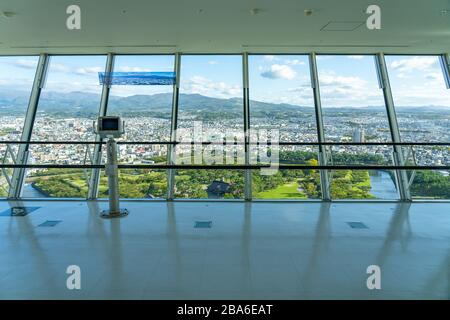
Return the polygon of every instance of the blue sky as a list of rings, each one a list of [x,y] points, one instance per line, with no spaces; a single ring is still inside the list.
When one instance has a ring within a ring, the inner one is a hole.
[[[318,56],[318,67],[321,90],[322,103],[324,107],[346,106],[357,107],[383,105],[382,91],[378,88],[373,56]],[[308,57],[303,55],[250,55],[249,63],[250,98],[254,100],[278,103],[288,103],[309,106],[313,105],[312,94],[310,86]],[[450,106],[450,90],[446,89],[437,56],[387,56],[386,59],[395,102],[399,106],[414,106],[431,105]],[[182,55],[180,92],[185,93],[195,93],[218,98],[242,97],[242,60],[241,56],[223,55]],[[82,91],[96,93],[102,92],[98,80],[98,72],[103,71],[106,63],[106,56],[54,56],[51,60],[47,81],[44,90],[61,92]],[[34,75],[37,61],[37,57],[0,57],[0,89],[30,90]],[[169,55],[165,56],[133,56],[116,56],[115,71],[173,71],[174,57]],[[110,92],[114,95],[125,96],[137,94],[149,94],[171,92],[171,86],[114,86]]]

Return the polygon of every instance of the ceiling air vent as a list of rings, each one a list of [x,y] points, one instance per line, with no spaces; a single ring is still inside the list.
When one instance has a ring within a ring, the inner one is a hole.
[[[39,48],[44,49],[46,48],[57,49],[76,48],[74,49],[81,48],[169,48],[175,48],[178,46],[174,45],[153,45],[149,44],[141,45],[103,45],[99,44],[97,45],[39,45],[31,46],[21,45],[11,46],[11,48],[18,49],[34,49]]]
[[[22,207],[16,206],[18,207],[12,207],[2,212],[0,212],[0,216],[6,216],[21,217],[25,216],[34,211],[40,208],[41,207]]]
[[[195,228],[211,228],[212,226],[212,221],[196,221],[194,227]]]
[[[356,229],[368,229],[367,225],[363,224],[365,223],[359,222],[347,222],[347,223],[351,228]]]
[[[37,225],[40,227],[53,227],[60,223],[62,221],[58,220],[49,220],[45,221],[46,222],[39,224],[41,225]]]
[[[353,31],[357,29],[365,23],[363,20],[363,22],[359,21],[331,21],[321,28],[321,31]]]

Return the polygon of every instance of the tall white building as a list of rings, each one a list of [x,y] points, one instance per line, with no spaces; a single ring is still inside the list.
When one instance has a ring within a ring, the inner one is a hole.
[[[357,143],[361,143],[365,142],[365,131],[360,125],[359,127],[355,128],[353,132],[352,139],[353,142]]]

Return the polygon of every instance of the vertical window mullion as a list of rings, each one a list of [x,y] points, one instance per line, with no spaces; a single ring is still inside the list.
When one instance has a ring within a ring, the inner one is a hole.
[[[383,53],[378,53],[375,58],[380,82],[382,87],[389,124],[393,143],[397,143],[401,142],[400,133],[397,118],[395,111],[393,98],[385,60]],[[396,170],[397,181],[399,185],[400,196],[401,200],[411,200],[407,172],[404,170]],[[396,166],[400,166],[405,164],[405,160],[403,156],[403,151],[401,146],[395,145],[394,148],[394,155],[393,159]]]
[[[243,106],[244,128],[245,154],[245,164],[248,165],[250,164],[250,147],[249,143],[250,139],[250,114],[249,87],[249,81],[248,58],[248,53],[242,53],[243,64],[242,62],[243,74]],[[250,201],[252,198],[252,170],[245,170],[244,187],[245,191],[244,194],[245,200]]]
[[[170,141],[171,143],[168,148],[167,161],[168,164],[171,165],[175,163],[175,151],[176,147],[173,143],[176,142],[177,138],[176,132],[178,125],[178,107],[179,97],[180,77],[181,55],[180,53],[175,53],[175,60],[174,70],[176,78],[173,90],[172,108],[171,119],[171,124]],[[167,174],[168,179],[167,200],[174,200],[175,184],[175,169],[169,169]]]
[[[30,97],[24,123],[21,137],[21,141],[29,142],[31,138],[38,105],[41,92],[44,85],[49,62],[49,56],[46,54],[41,54],[39,58],[38,64]],[[20,198],[21,196],[26,170],[25,168],[15,168],[13,172],[12,181],[12,185],[9,191],[9,198]],[[29,152],[29,144],[21,144],[18,151],[16,159],[17,159],[17,164],[27,164]]]
[[[98,196],[98,192],[100,180],[100,169],[93,169],[91,173],[90,182],[88,188],[88,199],[96,199]],[[99,109],[98,116],[106,116],[110,90],[111,85],[106,82],[103,84],[101,100],[99,105]],[[92,164],[97,165],[101,164],[102,156],[102,145],[96,144],[94,147]],[[113,72],[114,66],[114,54],[110,53],[107,56],[107,61],[105,67],[105,73],[108,77],[108,73]],[[97,135],[95,141],[98,142],[102,141],[99,135]]]
[[[316,56],[315,52],[309,55],[310,62],[310,66],[311,86],[313,91],[315,111],[316,115],[317,131],[319,146],[319,165],[327,165],[327,153],[326,146],[319,144],[325,142],[323,123],[322,107],[321,105],[320,90],[317,67]],[[331,201],[329,170],[321,170],[320,173],[322,193],[322,199],[326,201]]]

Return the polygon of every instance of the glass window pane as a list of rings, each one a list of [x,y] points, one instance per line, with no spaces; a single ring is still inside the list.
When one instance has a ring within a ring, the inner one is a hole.
[[[120,115],[125,122],[125,135],[117,141],[140,142],[147,142],[170,141],[171,114],[172,106],[173,85],[130,85],[112,85],[108,106],[108,115]],[[167,193],[167,170],[120,170],[119,183],[120,198],[165,198]],[[115,57],[114,72],[174,72],[174,55],[121,55]],[[118,145],[118,159],[121,164],[167,164],[167,145],[159,144],[144,145],[140,144]],[[107,177],[102,175],[99,188],[99,197],[107,197]]]
[[[410,188],[411,196],[415,199],[450,199],[450,178],[448,170],[417,170],[415,173],[409,172],[409,176],[414,175],[413,182]]]
[[[262,170],[254,170],[252,174],[252,190],[254,199],[320,199],[321,195],[320,178],[319,170],[313,170],[309,169],[301,170],[289,170],[284,169],[276,170],[273,175],[268,175]],[[314,166],[318,166],[317,151],[317,147],[285,146],[281,146],[279,153],[280,164],[290,164]]]
[[[354,143],[375,142],[391,142],[390,130],[382,91],[379,87],[376,70],[374,57],[369,55],[319,55],[317,59],[318,70],[323,116],[325,140],[329,142],[350,142]],[[331,196],[335,199],[368,199],[372,198],[385,199],[399,198],[395,182],[395,176],[389,172],[379,171],[336,170],[331,172]],[[381,165],[392,165],[392,147],[386,146],[362,147],[357,146],[332,146],[330,154],[330,164],[362,165],[366,164]]]
[[[110,92],[110,97],[108,103],[108,115],[120,115],[126,123],[126,130],[125,135],[121,139],[125,141],[170,141],[170,122],[171,116],[173,85],[112,85]],[[123,55],[115,57],[114,66],[114,72],[174,72],[174,55]]]
[[[93,129],[93,121],[97,119],[100,102],[102,87],[99,82],[98,73],[104,71],[106,63],[106,56],[51,56],[49,62],[46,81],[40,97],[31,140],[38,141],[92,141],[96,138]],[[87,197],[87,184],[88,170],[70,169],[29,169],[27,173],[23,197]],[[89,153],[93,151],[93,146],[56,144],[50,145],[30,145],[30,162],[41,164],[90,164]]]
[[[181,59],[179,110],[179,117],[177,134],[178,140],[212,142],[220,143],[228,136],[234,140],[243,137],[244,128],[242,86],[242,57],[238,55],[183,55]],[[176,176],[175,196],[182,198],[243,198],[243,170],[178,170]],[[199,148],[198,157],[190,157],[191,150],[182,146],[176,146],[176,161],[182,161],[186,164],[218,164],[227,162],[225,154],[227,149],[220,145]],[[216,156],[214,161],[205,160],[210,155]],[[236,148],[241,151],[245,148],[241,145]]]
[[[331,186],[330,191],[333,199],[369,199],[394,200],[399,198],[397,187],[395,172],[391,170],[330,170],[330,176]],[[356,165],[360,166],[369,165],[382,165],[393,166],[392,158],[388,155],[392,154],[392,146],[354,146],[345,148],[338,146],[333,146],[330,153],[331,161],[334,165]]]
[[[412,178],[412,183],[410,188],[411,196],[418,199],[450,199],[450,178],[448,170],[419,170],[415,171],[409,171],[408,174],[410,181]],[[408,156],[407,163],[409,165],[418,165],[422,166],[433,165],[440,166],[438,165],[449,166],[450,164],[450,146],[413,146],[403,148],[405,156]]]
[[[443,75],[438,56],[386,56],[386,62],[400,130],[402,142],[450,142],[450,90],[446,88]]]
[[[446,88],[443,74],[438,56],[386,56],[386,60],[402,142],[450,142],[450,90]],[[414,173],[409,171],[409,176],[414,175],[413,181],[410,190],[413,198],[425,198],[450,199],[450,179],[448,170],[427,171],[423,170]],[[450,165],[450,146],[416,146],[412,148],[404,147],[404,153],[408,155],[408,164],[427,165]]]
[[[251,129],[257,132],[261,130],[274,130],[278,131],[280,142],[317,142],[317,133],[313,95],[311,85],[308,56],[302,55],[249,55],[249,62],[250,124]],[[320,174],[315,170],[280,170],[273,175],[264,175],[260,170],[254,170],[252,174],[252,180],[253,198],[258,199],[303,199],[320,197],[320,179],[316,179]],[[281,146],[279,158],[280,163],[312,165],[317,163],[317,146]]]
[[[38,57],[32,56],[13,56],[15,57],[2,56],[0,59],[0,140],[20,140],[22,130],[34,79],[38,61]],[[9,186],[6,176],[0,172],[0,197],[6,197],[9,191]],[[11,153],[7,151],[7,145],[0,145],[0,162],[8,163],[12,163],[12,158]],[[13,154],[16,155],[18,145],[10,145]],[[7,176],[12,177],[12,169],[6,169]]]
[[[151,170],[147,169],[143,170],[137,169],[121,169],[119,172],[119,194],[120,198],[129,199],[157,199],[166,198],[167,192],[167,177],[166,170]],[[108,198],[108,179],[102,168],[99,189],[99,198]]]
[[[276,129],[280,131],[280,142],[317,142],[317,134],[315,114],[309,67],[308,56],[298,55],[249,55],[250,124],[252,129]]]
[[[38,61],[38,57],[13,56],[15,57],[0,57],[0,140],[16,140],[20,139],[23,123],[27,109]]]

